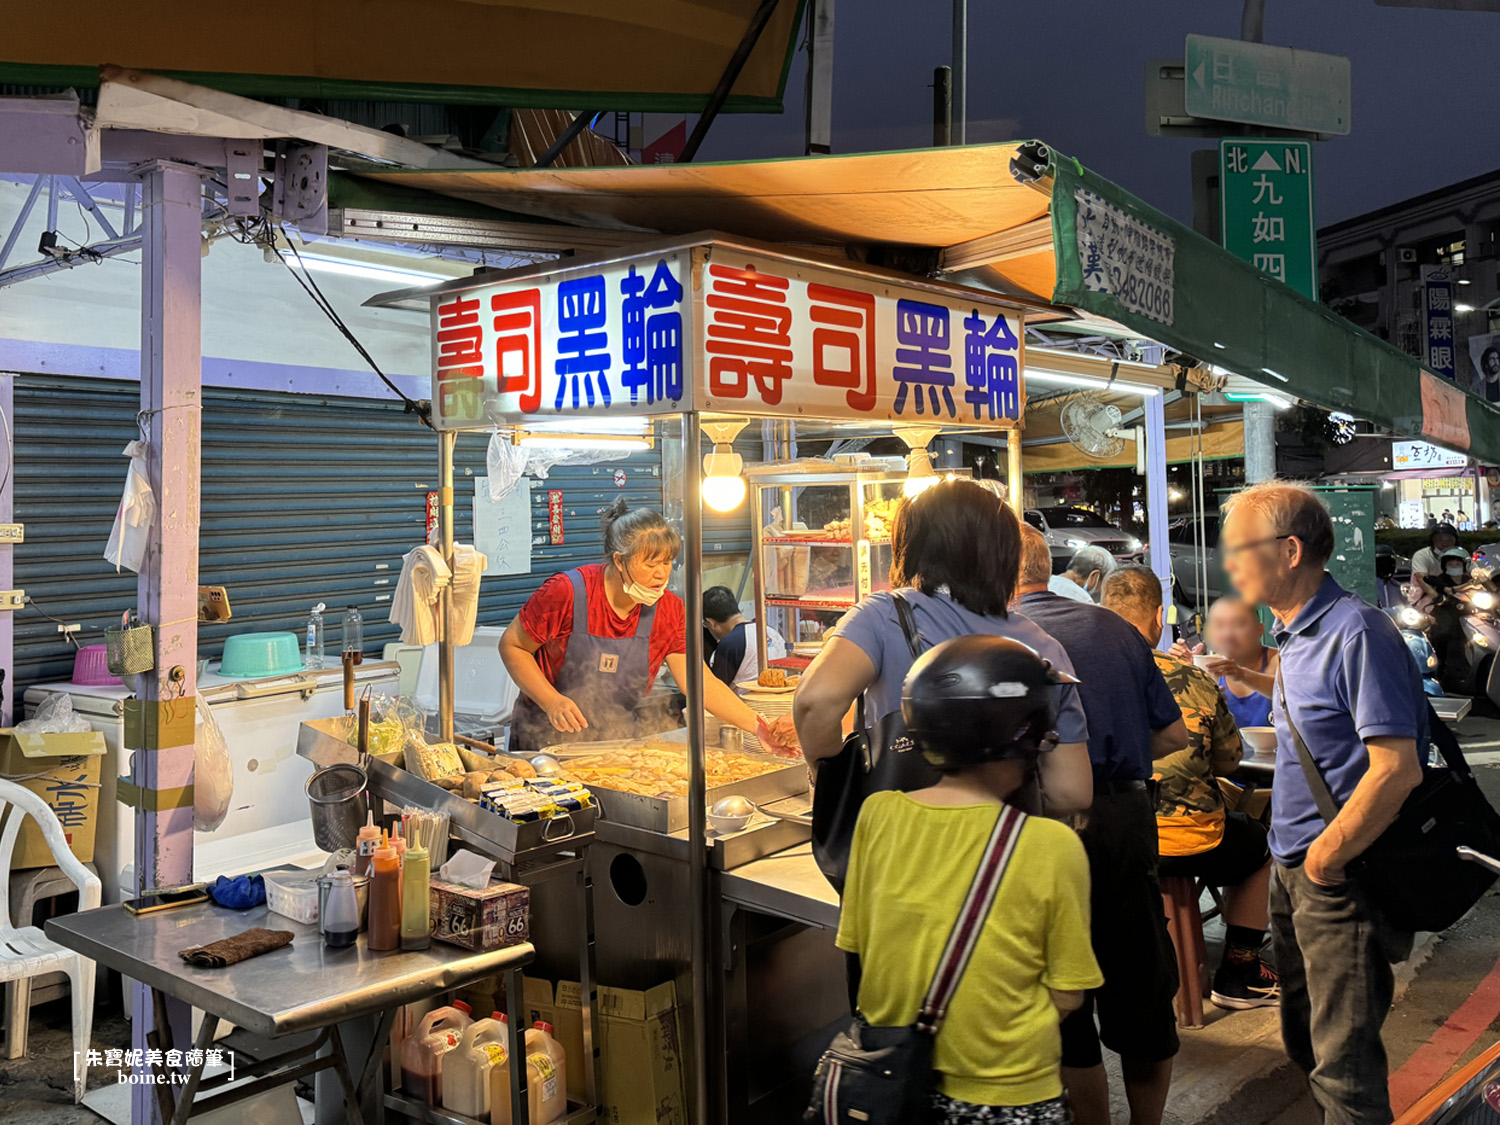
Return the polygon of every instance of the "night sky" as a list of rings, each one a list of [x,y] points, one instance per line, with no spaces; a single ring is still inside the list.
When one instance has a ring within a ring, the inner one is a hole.
[[[1144,133],[1143,79],[1151,57],[1181,56],[1187,33],[1238,37],[1240,0],[1077,0],[1063,5],[970,0],[969,142],[1040,138],[1182,220],[1191,222],[1189,153],[1214,141],[1153,138]],[[1352,134],[1314,146],[1317,223],[1335,222],[1500,167],[1500,14],[1379,7],[1373,0],[1266,0],[1265,42],[1348,56],[1352,67]],[[930,146],[932,68],[950,62],[950,6],[942,0],[842,0],[837,9],[833,151],[839,153]],[[806,54],[797,52],[781,116],[736,115],[719,118],[704,145],[700,160],[800,155],[803,143],[803,85]]]

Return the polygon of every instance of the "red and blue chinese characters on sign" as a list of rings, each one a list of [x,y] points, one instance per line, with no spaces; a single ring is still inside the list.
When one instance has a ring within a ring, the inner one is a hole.
[[[497,286],[440,297],[435,312],[435,404],[440,421],[462,425],[496,420],[510,414],[620,413],[685,404],[787,414],[993,424],[1018,421],[1023,407],[1021,316],[994,304],[969,304],[962,292],[862,278],[850,272],[753,253],[731,257],[698,249],[642,257],[527,285]]]

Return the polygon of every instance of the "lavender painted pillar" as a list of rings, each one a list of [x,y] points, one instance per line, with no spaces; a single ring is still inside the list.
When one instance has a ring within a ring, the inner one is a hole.
[[[1142,404],[1146,453],[1146,508],[1151,567],[1163,584],[1163,601],[1166,606],[1173,606],[1171,557],[1168,536],[1168,496],[1164,397],[1158,394],[1145,396]],[[1171,629],[1166,627],[1158,647],[1171,647]]]
[[[141,302],[141,423],[150,442],[149,474],[158,509],[147,560],[138,584],[138,609],[143,621],[156,627],[156,668],[139,677],[138,723],[127,725],[127,744],[135,748],[131,776],[141,795],[141,807],[135,810],[135,869],[138,888],[192,882],[193,808],[201,410],[201,171],[184,165],[158,161],[143,170]],[[145,1050],[147,1031],[155,1025],[148,992],[137,983],[132,996],[132,1047]],[[157,1095],[150,1085],[132,1087],[132,1123],[150,1125]],[[188,1048],[188,1008],[171,1000],[167,1005],[177,1048]]]
[[[0,523],[14,522],[14,495],[15,475],[14,452],[14,374],[0,375],[0,408],[9,427],[10,440],[4,452],[6,461],[5,484],[0,490]],[[14,693],[15,685],[13,662],[13,612],[0,616],[0,668],[4,671],[3,702],[0,706],[0,724],[8,727],[23,717],[15,705]],[[0,548],[0,589],[9,590],[14,589],[14,547]]]

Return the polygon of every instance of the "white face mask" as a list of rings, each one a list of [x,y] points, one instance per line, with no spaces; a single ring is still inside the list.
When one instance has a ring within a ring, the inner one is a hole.
[[[635,581],[626,581],[623,586],[625,594],[638,604],[649,607],[655,605],[665,592],[665,588],[658,589],[645,586]]]
[[[1461,567],[1448,567],[1446,570],[1447,575],[1454,578],[1462,578],[1464,574],[1464,569]]]

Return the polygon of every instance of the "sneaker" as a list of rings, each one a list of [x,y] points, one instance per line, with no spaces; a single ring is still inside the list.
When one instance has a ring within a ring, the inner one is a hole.
[[[1280,1006],[1280,985],[1276,971],[1263,960],[1258,958],[1252,965],[1236,965],[1226,961],[1215,974],[1210,997],[1215,1005],[1223,1009],[1238,1010]]]

